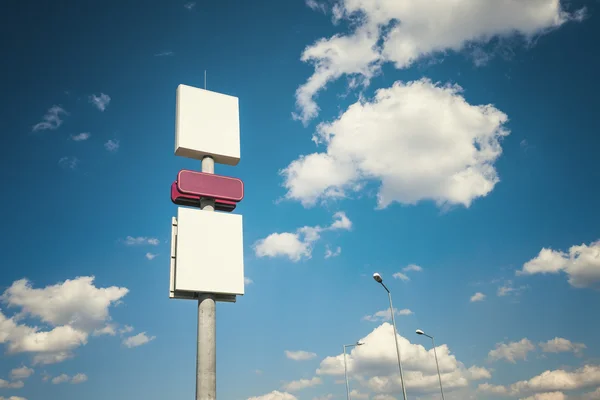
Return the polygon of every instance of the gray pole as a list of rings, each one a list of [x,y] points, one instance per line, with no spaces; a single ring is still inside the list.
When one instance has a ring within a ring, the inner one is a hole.
[[[394,332],[394,336],[397,353],[399,369],[404,400],[408,400],[407,399],[406,391],[403,377],[403,373],[400,350],[397,338],[397,334],[398,336],[395,320],[392,302],[391,294],[387,287],[381,281],[381,284],[385,289],[387,291],[390,305],[390,311],[393,324]]]
[[[198,328],[197,335],[196,396],[196,400],[216,400],[216,303],[214,294],[202,293],[198,295]],[[202,158],[202,172],[207,173],[214,173],[214,160],[209,156]],[[214,200],[202,198],[201,201],[201,209],[204,211],[214,211]]]
[[[344,345],[343,348],[344,361],[345,377],[347,393],[347,400],[351,400],[350,396],[349,385],[348,377],[347,373],[346,356],[346,345]]]
[[[434,338],[433,336],[429,336],[431,337],[433,346],[436,363],[437,370],[439,379],[440,387],[441,392],[442,400],[444,400],[444,395],[443,390],[441,377],[437,355],[435,343]]]

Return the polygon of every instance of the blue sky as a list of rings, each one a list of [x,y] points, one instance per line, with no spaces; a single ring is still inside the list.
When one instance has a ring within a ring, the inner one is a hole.
[[[0,399],[132,399],[193,398],[195,390],[196,303],[168,298],[170,222],[178,209],[169,200],[169,188],[180,169],[200,169],[199,161],[173,156],[176,85],[203,86],[206,69],[208,89],[240,98],[241,160],[236,168],[216,164],[216,173],[238,177],[245,182],[245,198],[234,212],[243,215],[246,294],[234,304],[217,304],[217,387],[219,399],[289,400],[344,399],[342,344],[364,341],[347,359],[353,399],[401,399],[386,293],[370,276],[379,271],[393,294],[409,398],[435,399],[439,390],[430,340],[414,333],[419,327],[435,337],[447,399],[600,399],[600,324],[595,311],[600,305],[599,179],[596,77],[600,64],[595,38],[600,34],[598,1],[531,0],[493,3],[470,0],[433,2],[368,0],[225,2],[68,2],[38,5],[12,2],[1,15],[3,61],[1,179],[4,184],[0,321]]]

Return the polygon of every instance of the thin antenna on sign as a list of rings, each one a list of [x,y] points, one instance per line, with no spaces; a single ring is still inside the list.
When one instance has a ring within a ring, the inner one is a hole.
[[[204,87],[205,91],[207,87],[206,81],[207,83],[207,72],[205,69],[204,74]]]

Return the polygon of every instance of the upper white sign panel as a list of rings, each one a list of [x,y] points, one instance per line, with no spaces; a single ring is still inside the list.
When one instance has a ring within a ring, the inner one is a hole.
[[[240,139],[239,106],[238,98],[231,96],[181,84],[177,87],[176,104],[175,155],[201,160],[204,156],[212,156],[217,163],[236,166],[240,159]]]

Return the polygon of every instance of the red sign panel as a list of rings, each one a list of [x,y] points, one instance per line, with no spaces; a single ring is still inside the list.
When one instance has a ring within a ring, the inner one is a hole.
[[[172,183],[171,190],[171,198],[172,202],[178,205],[194,207],[201,207],[200,196],[188,195],[182,193],[178,190],[176,181]],[[218,199],[215,199],[215,210],[217,211],[232,212],[236,207],[236,202]]]
[[[244,187],[243,183],[240,179],[188,170],[181,170],[178,174],[177,185],[178,191],[185,195],[189,195],[219,199],[227,201],[239,202],[243,199],[244,193]]]

